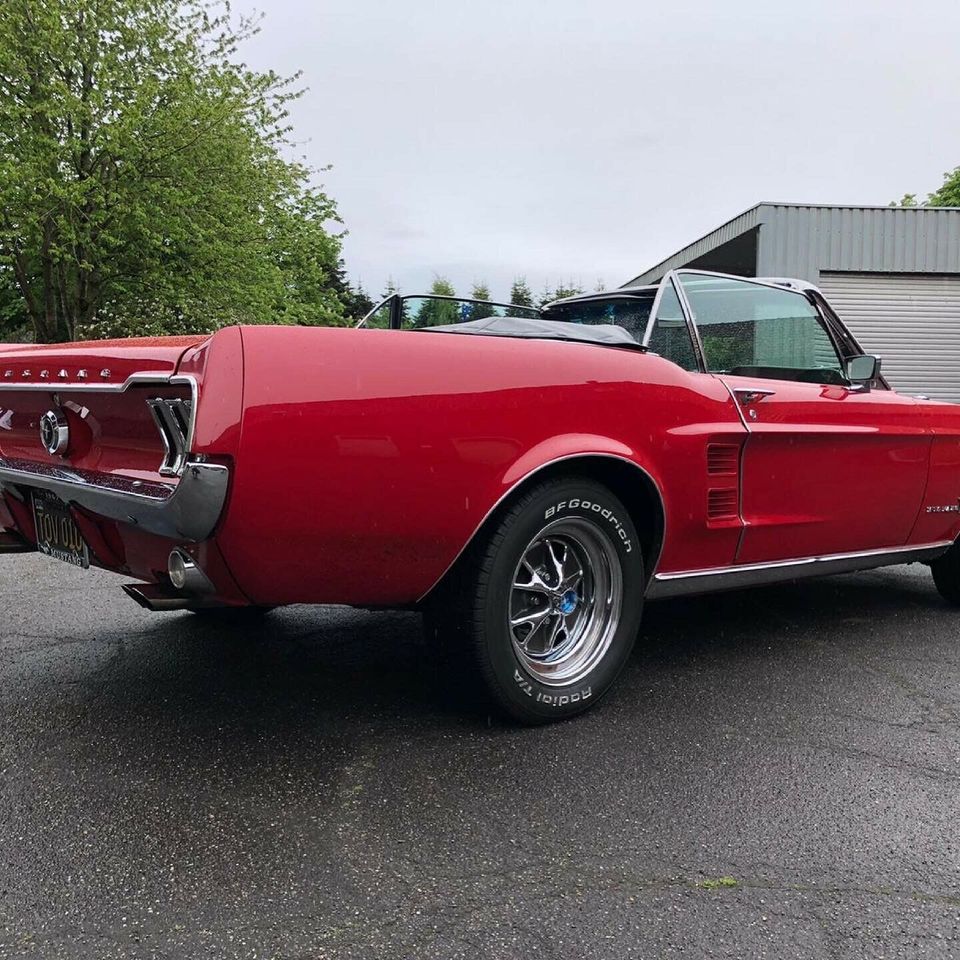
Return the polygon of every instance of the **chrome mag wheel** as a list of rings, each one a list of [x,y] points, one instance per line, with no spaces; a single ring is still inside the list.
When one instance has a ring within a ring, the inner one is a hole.
[[[590,673],[607,652],[619,624],[623,605],[623,580],[620,563],[611,540],[590,520],[573,517],[555,521],[544,527],[526,547],[514,572],[510,593],[508,617],[510,634],[516,654],[527,673],[543,684],[554,686],[574,684]]]

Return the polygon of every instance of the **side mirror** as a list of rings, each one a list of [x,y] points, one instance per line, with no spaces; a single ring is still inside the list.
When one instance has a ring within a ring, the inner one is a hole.
[[[881,362],[881,358],[873,355],[860,355],[849,359],[846,364],[846,377],[853,384],[867,384],[879,377]]]

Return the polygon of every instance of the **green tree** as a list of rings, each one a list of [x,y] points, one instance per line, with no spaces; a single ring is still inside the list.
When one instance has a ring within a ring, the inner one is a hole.
[[[375,301],[369,296],[362,284],[358,283],[356,287],[349,286],[345,294],[341,295],[344,306],[345,315],[353,321],[361,320],[375,305]]]
[[[512,308],[520,307],[534,308],[534,299],[525,277],[516,277],[512,284],[509,298],[511,306],[507,311],[507,316],[530,316],[526,310]]]
[[[350,283],[344,261],[340,258],[335,272],[331,278],[331,285],[337,294],[343,306],[344,317],[351,323],[363,318],[375,306],[375,302],[366,291],[360,281],[355,287]]]
[[[936,206],[955,207],[960,206],[960,166],[943,174],[943,182],[939,188],[928,195],[922,206]],[[891,202],[890,207],[915,207],[919,205],[916,194],[907,193],[898,201]]]
[[[547,303],[560,299],[581,294],[585,291],[571,280],[569,280],[566,285],[561,284],[551,291],[546,285],[539,306],[542,307]]]
[[[927,201],[928,206],[944,206],[955,207],[960,206],[960,165],[952,171],[944,174],[944,182],[938,190],[930,194]]]
[[[337,219],[334,203],[312,184],[312,171],[283,157],[289,138],[287,107],[298,94],[293,79],[254,71],[234,60],[238,45],[257,31],[258,19],[236,19],[216,0],[6,0],[0,7],[0,265],[12,269],[23,306],[40,342],[140,331],[210,330],[229,322],[344,322],[343,307],[335,288],[340,238],[326,226]]]
[[[30,322],[12,270],[9,265],[0,265],[0,342],[21,342],[27,339],[30,328]]]
[[[470,304],[465,312],[465,316],[467,320],[477,320],[495,315],[495,308],[489,303],[491,295],[489,288],[484,282],[475,282],[471,288],[470,298],[477,301],[485,301],[476,303]]]
[[[460,322],[462,318],[459,303],[451,301],[425,299],[420,302],[419,310],[413,319],[416,326],[421,327],[443,325]],[[455,297],[456,293],[452,284],[444,277],[437,275],[432,283],[430,293],[435,296],[442,297]]]

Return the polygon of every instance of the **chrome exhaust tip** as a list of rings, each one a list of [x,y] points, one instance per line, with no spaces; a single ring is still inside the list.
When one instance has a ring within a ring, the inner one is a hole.
[[[168,576],[173,587],[178,591],[195,596],[214,593],[214,589],[212,584],[193,558],[180,549],[174,549],[170,554],[168,560]]]
[[[190,609],[196,605],[196,599],[189,596],[171,594],[156,584],[124,584],[121,589],[141,606],[151,611],[156,612]]]

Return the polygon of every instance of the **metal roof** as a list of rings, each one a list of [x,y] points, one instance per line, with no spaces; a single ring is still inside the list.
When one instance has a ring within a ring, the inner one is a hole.
[[[757,230],[755,274],[797,276],[817,285],[821,271],[860,271],[867,272],[960,274],[960,208],[931,207],[836,206],[816,204],[792,204],[763,202],[753,207],[627,282],[624,287],[654,283],[667,272],[703,258],[752,230]],[[708,270],[709,264],[698,264]]]

